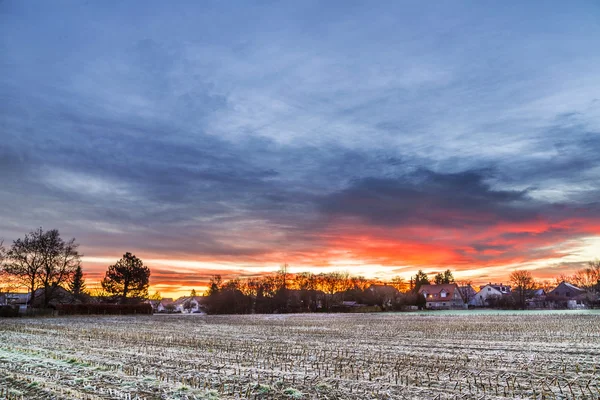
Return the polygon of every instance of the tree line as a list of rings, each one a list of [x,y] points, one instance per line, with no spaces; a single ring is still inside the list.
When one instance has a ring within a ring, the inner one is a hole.
[[[409,306],[424,307],[426,299],[418,293],[421,286],[429,284],[445,284],[456,283],[466,303],[475,295],[470,281],[456,281],[451,270],[438,273],[431,279],[426,273],[420,270],[407,281],[398,276],[389,281],[375,280],[340,272],[314,274],[309,272],[289,274],[285,265],[281,270],[273,274],[256,278],[223,280],[219,274],[211,277],[206,296],[206,308],[209,313],[222,314],[309,312],[321,311],[325,312],[342,310],[348,302],[374,307],[378,310],[402,310]],[[516,270],[509,275],[509,283],[512,288],[511,294],[494,300],[489,306],[501,308],[526,308],[527,301],[533,297],[536,290],[542,289],[546,291],[564,281],[574,284],[584,290],[595,298],[600,294],[600,261],[594,261],[570,276],[561,275],[553,282],[536,280],[529,270]]]
[[[348,302],[374,307],[380,310],[400,310],[408,306],[424,306],[424,297],[416,295],[422,285],[431,283],[426,273],[421,270],[408,280],[398,277],[385,281],[374,279],[368,279],[363,276],[353,276],[346,272],[315,273],[305,272],[290,274],[286,265],[277,272],[266,276],[244,279],[237,278],[225,281],[218,274],[211,277],[206,295],[206,305],[208,313],[223,314],[311,312],[340,310]],[[447,270],[435,275],[432,281],[439,284],[455,282],[452,272]]]
[[[408,280],[398,277],[385,281],[369,279],[362,276],[352,276],[346,272],[314,273],[307,272],[290,274],[286,265],[276,273],[256,278],[223,280],[218,274],[211,278],[206,293],[206,305],[209,311],[215,313],[262,313],[332,311],[345,302],[354,302],[383,309],[401,309],[409,305],[424,306],[424,297],[416,295],[422,285],[431,283],[440,284],[457,283],[462,289],[470,285],[470,281],[456,282],[450,269],[439,273],[431,279],[421,269]],[[31,306],[46,308],[66,290],[82,303],[88,294],[81,265],[82,255],[74,238],[65,241],[56,229],[45,231],[41,227],[13,241],[11,246],[4,246],[0,240],[0,282],[11,287],[26,287],[32,295],[29,300]],[[150,271],[139,258],[128,252],[114,264],[109,266],[101,283],[102,291],[97,295],[103,302],[118,304],[136,304],[148,298]],[[533,290],[540,288],[548,289],[552,282],[535,280],[530,271],[520,270],[511,273],[509,280],[513,287],[514,296],[504,301],[512,302],[508,306],[524,307]],[[555,284],[565,281],[596,295],[600,292],[600,261],[594,261],[569,276],[562,275],[556,278]],[[465,299],[469,301],[469,293],[461,291]]]
[[[39,228],[13,241],[12,245],[6,247],[0,241],[0,279],[9,288],[26,287],[31,294],[28,305],[47,309],[52,301],[62,297],[65,290],[81,302],[89,295],[87,290],[81,265],[82,255],[79,251],[79,245],[74,239],[64,240],[57,229],[45,231]],[[101,283],[103,291],[100,296],[104,302],[123,304],[140,302],[148,297],[150,271],[139,258],[130,253],[126,253],[114,264],[109,266]]]

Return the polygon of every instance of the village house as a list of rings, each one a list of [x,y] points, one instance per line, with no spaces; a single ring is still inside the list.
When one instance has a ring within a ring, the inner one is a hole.
[[[426,302],[426,308],[431,309],[463,309],[468,308],[457,284],[441,284],[439,285],[422,285],[420,288],[418,293],[424,297]]]
[[[25,312],[28,303],[30,298],[30,293],[4,293],[0,295],[0,305],[10,305],[19,306],[19,312]]]
[[[155,313],[203,313],[203,305],[205,298],[201,296],[196,296],[192,297],[188,296],[184,296],[175,300],[172,298],[164,298],[161,300],[147,300],[146,302],[151,305]]]
[[[546,299],[549,304],[554,308],[558,308],[581,309],[586,308],[585,299],[586,301],[586,291],[567,282],[563,281],[555,288],[547,294]]]
[[[489,283],[481,287],[478,293],[473,297],[469,303],[469,305],[477,307],[484,307],[496,304],[503,296],[507,296],[511,294],[511,287],[507,285],[503,285],[502,283]]]
[[[173,298],[163,298],[163,299],[156,301],[158,300],[150,300],[146,301],[153,307],[153,312],[158,313],[173,312],[171,311],[175,308],[170,306],[173,302]]]
[[[60,304],[69,304],[96,303],[98,299],[95,299],[89,295],[84,293],[77,295],[75,295],[63,287],[58,286],[52,290],[52,297],[48,305],[53,308]],[[43,288],[38,288],[34,293],[33,304],[33,308],[44,307],[44,299],[45,291]]]
[[[200,296],[195,296],[193,297],[189,296],[185,296],[179,298],[172,303],[174,307],[175,312],[182,313],[201,313],[203,312],[201,308],[203,303],[203,298]]]

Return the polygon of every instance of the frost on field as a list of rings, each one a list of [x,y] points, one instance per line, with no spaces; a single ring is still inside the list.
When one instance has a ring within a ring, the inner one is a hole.
[[[596,399],[600,397],[600,313],[590,311],[577,313],[507,313],[450,315],[442,313],[402,314],[247,316],[206,316],[191,318],[172,316],[65,318],[1,320],[0,325],[0,399],[300,399]]]

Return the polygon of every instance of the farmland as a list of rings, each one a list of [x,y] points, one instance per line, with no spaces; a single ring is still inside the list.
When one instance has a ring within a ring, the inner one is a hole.
[[[209,316],[191,315],[169,316],[77,317],[0,320],[0,399],[302,399],[505,399],[509,398],[596,399],[600,396],[600,313],[591,311],[564,313],[445,313]]]

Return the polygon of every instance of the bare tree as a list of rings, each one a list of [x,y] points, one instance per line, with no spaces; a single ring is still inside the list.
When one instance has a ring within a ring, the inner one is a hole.
[[[43,264],[42,255],[38,250],[38,238],[44,233],[41,228],[25,235],[23,239],[20,238],[14,241],[12,246],[6,254],[6,260],[2,267],[3,272],[28,288],[29,292],[33,294],[36,289],[38,281],[38,277]],[[33,295],[29,300],[30,304],[33,299]]]
[[[60,237],[58,230],[50,230],[43,235],[41,250],[43,254],[43,264],[39,276],[41,285],[44,289],[43,294],[43,301],[44,307],[48,306],[50,301],[54,298],[58,287],[69,282],[79,267],[80,270],[81,256],[77,250],[79,245],[76,243],[74,238],[66,242]]]
[[[522,270],[514,270],[510,275],[510,280],[514,287],[516,293],[518,297],[518,303],[521,309],[525,309],[525,302],[527,297],[531,290],[535,289],[535,282],[530,271]]]
[[[40,228],[16,240],[6,254],[6,260],[2,268],[4,272],[15,279],[28,288],[31,294],[30,305],[33,301],[36,289],[43,288],[43,305],[47,307],[56,294],[57,288],[62,286],[68,282],[79,264],[81,256],[77,250],[78,246],[73,238],[67,242],[62,239],[57,229],[46,231]]]
[[[577,271],[570,280],[577,286],[589,292],[594,292],[599,289],[600,283],[600,259],[595,261],[590,261],[586,267]]]
[[[462,281],[458,281],[454,282],[458,285],[459,290],[465,301],[468,305],[475,295],[475,291],[472,287],[472,281],[470,280],[460,280]]]

